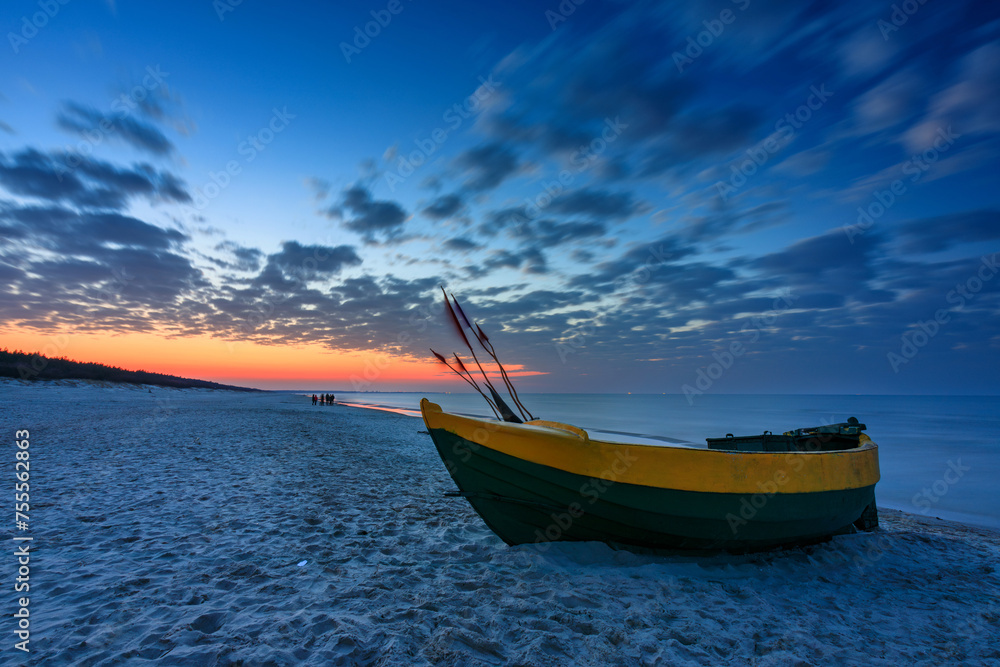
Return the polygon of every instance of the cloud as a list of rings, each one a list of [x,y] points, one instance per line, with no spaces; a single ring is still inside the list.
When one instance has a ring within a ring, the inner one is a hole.
[[[754,132],[761,122],[761,112],[754,108],[742,105],[719,109],[705,109],[695,110],[678,120],[677,130],[670,139],[670,146],[680,159],[684,160],[726,153],[746,147],[752,142]]]
[[[464,206],[461,196],[454,194],[440,196],[436,199],[428,206],[422,210],[423,215],[436,220],[440,220],[452,217],[461,210]]]
[[[958,75],[955,83],[933,97],[926,118],[905,133],[903,139],[907,149],[913,151],[923,151],[933,140],[938,130],[952,125],[956,133],[963,134],[994,135],[1000,132],[1000,39],[982,46],[963,58],[958,68]]]
[[[174,152],[174,145],[160,130],[129,115],[120,114],[116,115],[104,114],[96,109],[71,102],[65,102],[57,117],[57,124],[60,128],[90,141],[95,137],[120,140],[140,150],[159,156],[165,156]]]
[[[177,247],[190,237],[175,229],[165,229],[142,221],[136,218],[115,213],[77,212],[60,207],[22,206],[8,205],[0,207],[0,222],[10,225],[22,239],[30,239],[35,244],[63,254],[86,255],[93,257],[103,256],[108,248],[120,246],[151,251],[160,251]]]
[[[553,155],[571,152],[601,136],[607,120],[619,117],[628,125],[625,134],[637,141],[664,134],[697,88],[692,80],[677,77],[667,45],[668,37],[679,32],[673,24],[676,12],[647,2],[640,6],[625,10],[615,7],[602,27],[594,30],[579,30],[579,25],[558,32],[542,46],[533,50],[523,48],[508,57],[497,69],[497,78],[504,82],[509,104],[484,111],[482,125],[490,134],[502,140],[541,148]]]
[[[28,329],[51,330],[70,328],[81,331],[155,331],[160,335],[207,334],[268,343],[323,339],[338,349],[370,349],[374,347],[410,351],[397,341],[399,325],[433,302],[433,290],[442,278],[403,280],[388,276],[339,279],[345,269],[360,266],[363,260],[352,246],[309,245],[287,240],[271,255],[227,240],[216,244],[213,255],[204,255],[187,245],[191,239],[181,230],[164,228],[115,211],[72,208],[52,202],[42,205],[0,200],[0,284],[0,320]],[[95,179],[125,192],[151,192],[138,176],[149,176],[148,170],[116,168],[104,163],[89,162],[76,170],[81,186]],[[248,277],[230,278],[220,283],[209,282],[194,262],[199,258],[226,269],[257,273]],[[360,191],[345,193],[344,204],[366,216],[378,215],[379,207]],[[51,167],[49,157],[37,152],[20,156],[19,166]],[[5,159],[9,179],[24,175],[9,172],[18,165]],[[54,199],[65,198],[59,193],[44,192]],[[323,291],[312,286],[317,281],[324,284]]]
[[[818,147],[794,153],[773,167],[783,175],[801,178],[808,177],[820,172],[829,164],[831,157],[831,151]]]
[[[3,285],[7,287],[11,286],[26,275],[24,271],[17,267],[4,263],[0,263],[0,285]]]
[[[476,317],[481,316],[493,322],[501,322],[519,329],[525,318],[531,318],[532,322],[536,322],[538,316],[581,304],[587,300],[587,296],[583,291],[565,290],[532,290],[527,292],[517,294],[514,298],[504,299],[489,299],[475,306]],[[574,312],[557,316],[563,325],[568,317],[579,317],[585,313]]]
[[[301,272],[327,275],[341,272],[344,267],[361,265],[362,261],[352,246],[342,245],[334,247],[315,245],[308,245],[304,246],[294,241],[287,241],[282,243],[282,250],[278,253],[268,256],[269,261],[273,262],[287,272]]]
[[[530,219],[526,210],[524,207],[517,206],[491,211],[485,214],[485,220],[478,226],[477,231],[483,235],[492,236],[496,235],[509,226],[526,224]]]
[[[328,196],[332,188],[331,182],[317,177],[307,177],[304,181],[305,186],[311,193],[316,201],[321,201]]]
[[[214,251],[228,253],[233,257],[234,261],[230,262],[214,258],[208,258],[214,263],[225,268],[241,271],[255,271],[259,270],[264,254],[261,250],[242,246],[232,241],[223,241],[214,247]]]
[[[517,172],[520,165],[518,158],[512,150],[499,143],[489,143],[463,152],[455,160],[455,164],[463,170],[465,175],[463,186],[467,191],[477,192],[494,189],[510,176]]]
[[[362,261],[352,246],[344,245],[333,247],[317,245],[302,245],[294,241],[282,242],[281,251],[267,256],[267,262],[261,273],[255,280],[274,289],[285,291],[295,289],[300,282],[325,279],[341,272],[344,268],[361,265]]]
[[[754,133],[760,122],[759,112],[746,108],[731,108],[705,112],[696,111],[678,119],[673,131],[658,140],[647,142],[638,153],[641,157],[637,166],[637,173],[643,177],[655,177],[683,167],[695,161],[722,156],[750,147],[754,139]]]
[[[861,301],[891,299],[891,294],[876,290],[875,283],[880,273],[887,270],[885,258],[879,259],[884,253],[885,239],[874,231],[855,237],[853,243],[849,243],[842,228],[835,228],[821,235],[800,240],[781,250],[753,259],[750,264],[754,268],[761,270],[764,275],[790,287],[796,292],[828,292],[830,286],[836,286],[842,295],[855,298]]]
[[[590,239],[599,239],[607,234],[607,226],[601,222],[591,221],[560,221],[549,219],[533,219],[522,206],[490,211],[485,216],[485,220],[476,228],[476,232],[487,237],[495,237],[503,232],[510,238],[527,247],[534,246],[544,248]],[[598,217],[620,217],[633,207],[630,197],[627,203],[616,197],[604,198],[599,194],[592,196],[585,193],[560,206],[560,211],[588,211]],[[598,212],[603,209],[611,213],[608,215],[599,216]]]
[[[484,264],[486,271],[503,268],[520,269],[529,274],[544,274],[549,271],[545,256],[538,248],[526,248],[519,251],[511,251],[506,249],[493,251]]]
[[[846,75],[850,77],[872,75],[884,69],[896,55],[898,50],[898,44],[885,39],[880,32],[877,24],[869,21],[852,35],[842,41],[837,49]]]
[[[705,241],[719,239],[725,236],[750,233],[786,222],[788,215],[786,204],[782,201],[772,201],[743,209],[725,208],[711,211],[702,215],[690,215],[685,219],[682,233],[693,241]]]
[[[195,133],[197,128],[195,122],[187,115],[183,98],[168,86],[158,86],[150,91],[148,84],[137,82],[132,86],[124,86],[118,99],[112,104],[113,108],[120,103],[130,107],[134,104],[142,115],[162,125],[168,126],[183,136],[189,136]],[[140,99],[136,92],[140,85],[149,91]]]
[[[135,218],[112,213],[82,214],[72,233],[86,238],[86,243],[112,244],[152,250],[164,250],[189,238],[176,229],[166,229],[146,223]]]
[[[855,118],[860,131],[866,134],[881,131],[911,120],[925,98],[928,83],[918,72],[916,68],[910,68],[895,73],[857,98],[854,103]]]
[[[8,204],[0,208],[0,223],[17,231],[17,246],[11,249],[25,273],[16,283],[21,307],[1,315],[5,321],[31,321],[33,326],[73,326],[88,330],[115,330],[116,323],[132,330],[145,330],[161,317],[167,328],[179,319],[161,314],[175,307],[182,296],[209,287],[201,272],[181,251],[188,237],[178,230],[161,228],[135,218],[114,213],[77,212],[59,207],[19,207]],[[129,309],[141,309],[146,315],[137,318]],[[9,261],[10,253],[0,253],[0,260]],[[117,309],[114,316],[103,311]]]
[[[212,303],[218,310],[211,315],[207,324],[235,338],[272,343],[299,342],[303,340],[323,340],[333,349],[342,350],[390,351],[399,353],[424,355],[428,340],[421,332],[427,330],[446,336],[439,313],[437,286],[443,281],[436,276],[421,279],[405,280],[389,275],[379,277],[364,275],[337,280],[322,292],[299,283],[278,292],[272,292],[266,284],[256,284],[242,290],[231,290],[227,298]],[[408,344],[400,342],[404,332],[414,341]]]
[[[582,188],[560,196],[554,199],[546,210],[567,215],[584,215],[600,219],[608,218],[621,220],[626,219],[643,210],[643,204],[635,199],[631,192],[609,192],[601,190],[588,188]]]
[[[103,208],[121,208],[124,204],[124,199],[114,192],[106,189],[90,190],[64,166],[56,162],[50,157],[34,149],[25,149],[11,157],[0,155],[0,183],[12,194],[21,195],[54,201],[70,201],[78,205]]]
[[[463,237],[458,237],[449,239],[444,242],[444,246],[448,249],[463,252],[480,248],[481,246],[473,241]]]
[[[56,202],[66,202],[82,208],[123,209],[132,198],[141,196],[152,202],[167,201],[186,203],[192,201],[183,181],[172,174],[144,164],[136,165],[131,168],[120,168],[105,162],[60,152],[44,153],[32,148],[27,148],[11,155],[0,152],[0,185],[13,194]]]
[[[602,176],[637,173],[645,177],[661,175],[686,163],[749,147],[764,116],[760,99],[727,95],[722,99],[702,96],[707,80],[719,73],[717,86],[734,88],[741,85],[731,66],[742,67],[769,58],[769,49],[790,34],[788,28],[804,10],[793,3],[756,3],[744,13],[733,7],[739,25],[727,28],[724,38],[717,38],[696,65],[699,73],[678,73],[673,54],[684,48],[686,38],[706,29],[704,22],[719,15],[719,7],[707,2],[681,6],[649,2],[631,6],[613,6],[600,28],[589,29],[578,23],[558,32],[534,49],[519,48],[497,67],[495,76],[505,82],[505,103],[485,110],[477,126],[499,142],[575,163],[597,157]],[[608,136],[609,122],[621,125],[620,135]]]
[[[0,224],[16,231],[15,246],[8,250],[0,249],[0,263],[16,262],[22,273],[13,277],[18,296],[14,305],[4,301],[0,305],[0,318],[35,328],[72,326],[84,330],[149,330],[158,326],[165,331],[181,320],[175,311],[183,296],[211,288],[200,271],[182,252],[182,245],[189,238],[178,230],[160,228],[137,219],[115,213],[81,213],[58,207],[22,207],[6,204],[0,208]]]
[[[748,291],[746,284],[739,281],[739,276],[729,267],[712,265],[706,262],[692,262],[681,265],[668,263],[650,268],[648,280],[633,283],[639,290],[648,292],[648,298],[653,309],[663,308],[686,309],[697,303],[708,305],[736,297],[743,298]],[[744,309],[746,305],[741,305],[739,309]],[[646,274],[639,274],[642,278]]]
[[[930,253],[945,250],[963,243],[986,242],[1000,239],[1000,210],[985,209],[910,220],[900,225],[898,229],[900,236],[901,250],[906,253]]]
[[[609,292],[612,288],[612,283],[630,277],[628,284],[646,283],[654,271],[666,265],[676,264],[696,254],[696,247],[675,234],[668,234],[652,241],[634,244],[618,258],[599,263],[588,273],[572,277],[568,283],[571,287],[585,288],[598,292]]]
[[[509,229],[510,236],[529,246],[534,246],[544,248],[551,248],[562,244],[603,237],[607,232],[606,226],[596,222],[559,222],[546,219],[528,222]]]
[[[396,202],[388,201],[377,201],[373,199],[370,191],[362,185],[354,185],[342,192],[340,203],[330,208],[328,212],[332,217],[344,219],[344,227],[362,235],[368,243],[375,243],[378,237],[388,240],[397,238],[408,216],[404,209]],[[345,219],[348,213],[352,215],[352,219]]]

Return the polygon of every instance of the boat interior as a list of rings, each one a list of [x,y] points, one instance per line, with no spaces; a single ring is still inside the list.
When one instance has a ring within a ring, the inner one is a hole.
[[[768,431],[758,435],[742,436],[735,436],[731,433],[721,438],[707,438],[708,448],[714,450],[752,452],[803,452],[842,451],[858,448],[862,443],[862,433],[866,428],[865,424],[861,424],[854,416],[846,422],[798,429],[780,434],[774,434]]]

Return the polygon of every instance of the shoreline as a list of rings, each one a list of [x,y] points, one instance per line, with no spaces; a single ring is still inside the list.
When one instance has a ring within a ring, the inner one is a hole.
[[[70,387],[112,389],[118,389],[131,391],[146,390],[181,391],[226,392],[236,394],[262,394],[275,393],[270,390],[251,388],[243,388],[227,385],[221,385],[217,387],[183,386],[174,386],[120,381],[79,378],[44,379],[26,380],[18,378],[0,377],[0,387],[7,386],[34,387],[38,388],[53,387]]]
[[[74,387],[98,389],[116,389],[135,392],[146,390],[148,394],[156,391],[247,394],[245,390],[208,387],[169,387],[157,385],[144,385],[122,382],[80,379],[40,380],[27,381],[14,378],[0,378],[0,387],[15,385],[26,387]],[[1000,535],[1000,517],[947,510],[937,510],[932,513],[913,512],[909,510],[915,506],[891,501],[879,501],[878,510],[894,510],[913,517],[950,522],[970,527],[992,531]],[[611,436],[627,436],[623,441],[612,438],[600,438],[607,441],[664,446],[680,446],[701,447],[701,445],[671,438],[599,429],[589,429],[588,432]],[[354,408],[401,415],[422,420],[419,410],[383,405],[368,404],[337,400],[334,406]],[[294,390],[254,390],[254,394],[277,395],[281,394],[307,397],[311,394]],[[458,413],[472,416],[490,418],[484,413]],[[417,395],[443,393],[439,392],[405,392]]]

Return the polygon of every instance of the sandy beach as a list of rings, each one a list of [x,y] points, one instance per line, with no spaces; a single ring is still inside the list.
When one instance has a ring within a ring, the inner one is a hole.
[[[405,415],[340,406],[314,406],[303,396],[89,384],[1,381],[0,390],[9,467],[17,450],[8,442],[16,430],[30,430],[31,502],[30,656],[15,649],[15,621],[8,615],[1,654],[11,664],[325,665],[329,664],[564,665],[881,665],[1000,664],[1000,532],[884,510],[880,532],[840,536],[820,545],[754,555],[697,557],[636,554],[590,543],[508,547],[492,534],[464,500],[443,496],[454,487],[419,420]],[[15,559],[8,556],[2,576],[9,587],[17,574]]]

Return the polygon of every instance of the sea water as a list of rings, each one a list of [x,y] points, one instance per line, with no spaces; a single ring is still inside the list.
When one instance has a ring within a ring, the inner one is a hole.
[[[1000,396],[778,395],[705,395],[697,396],[633,394],[523,394],[522,403],[538,418],[564,422],[587,429],[596,439],[659,442],[704,447],[706,437],[760,434],[766,430],[778,433],[799,428],[846,421],[852,415],[868,426],[866,432],[879,446],[881,478],[877,488],[878,505],[929,516],[936,516],[1000,529]],[[419,400],[425,396],[448,412],[493,417],[479,394],[449,393],[336,393],[339,401],[419,415]]]

